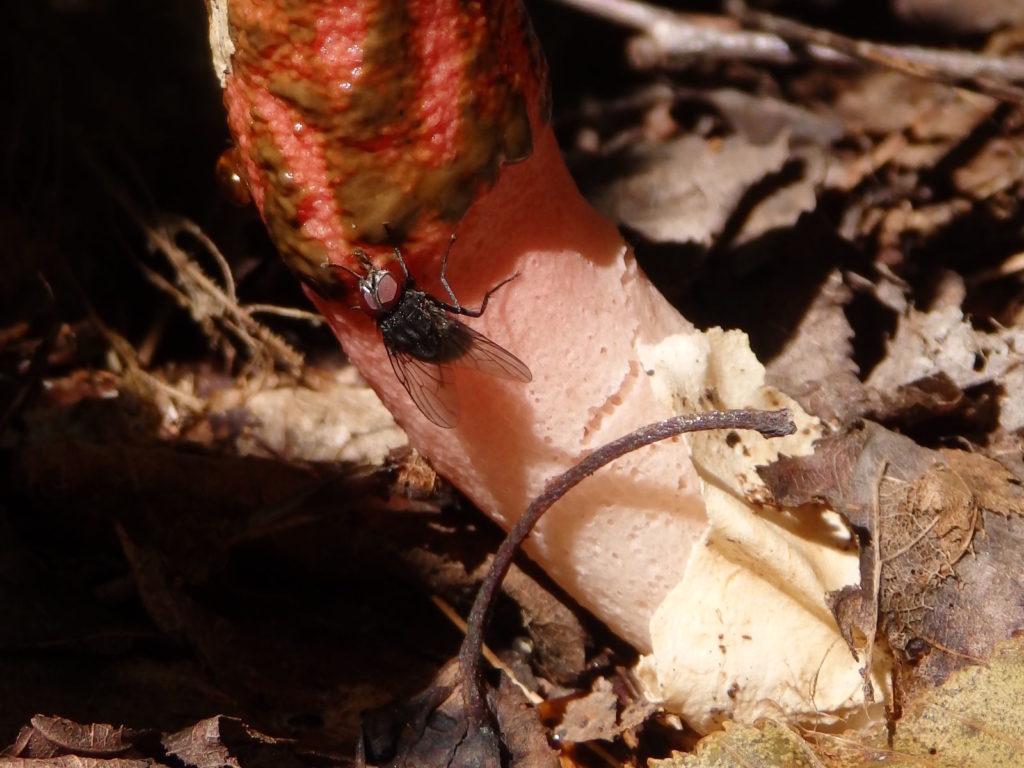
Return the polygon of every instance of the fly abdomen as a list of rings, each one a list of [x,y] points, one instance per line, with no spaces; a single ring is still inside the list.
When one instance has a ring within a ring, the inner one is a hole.
[[[443,309],[432,302],[430,296],[421,291],[407,289],[398,305],[380,321],[380,330],[385,344],[395,352],[408,354],[421,361],[440,364],[453,361],[464,355],[472,342],[466,327],[446,314]]]

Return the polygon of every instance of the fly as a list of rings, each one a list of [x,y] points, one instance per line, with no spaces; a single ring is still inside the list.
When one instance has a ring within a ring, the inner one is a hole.
[[[458,320],[453,316],[481,317],[491,295],[515,277],[510,276],[487,291],[478,310],[461,306],[446,280],[447,251],[442,262],[441,282],[451,300],[451,305],[417,288],[399,249],[396,245],[393,250],[402,271],[402,282],[390,271],[376,267],[362,250],[355,253],[365,269],[365,275],[354,274],[358,280],[361,308],[375,319],[395,374],[421,412],[432,422],[444,428],[452,428],[458,423],[459,411],[452,367],[472,368],[494,376],[524,382],[533,380],[529,368],[513,354]]]

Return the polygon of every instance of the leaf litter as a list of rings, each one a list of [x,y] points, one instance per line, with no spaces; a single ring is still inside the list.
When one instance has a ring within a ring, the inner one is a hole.
[[[406,587],[437,589],[465,607],[497,538],[446,507],[455,497],[408,456],[400,433],[354,374],[327,357],[332,341],[291,323],[265,333],[237,297],[288,281],[271,271],[220,285],[214,301],[186,237],[167,240],[173,269],[145,275],[190,311],[193,337],[113,249],[91,171],[76,168],[73,205],[59,202],[64,229],[52,234],[22,206],[4,215],[3,393],[19,404],[4,429],[3,566],[3,724],[13,744],[18,724],[47,746],[0,758],[50,764],[321,764],[350,758],[360,711],[423,688],[453,647],[425,639],[453,632]],[[1019,756],[1020,726],[990,702],[1019,700],[1019,647],[1001,643],[1020,631],[1022,355],[1019,269],[1021,156],[1019,111],[983,96],[879,70],[834,69],[820,62],[804,71],[773,68],[753,77],[749,64],[699,64],[700,83],[676,74],[624,110],[591,98],[587,109],[563,111],[559,131],[582,138],[572,155],[582,183],[636,235],[640,260],[695,323],[745,328],[774,384],[834,428],[812,458],[785,460],[768,472],[789,485],[778,501],[810,515],[821,501],[837,507],[861,543],[861,582],[833,593],[832,604],[854,653],[894,652],[898,693],[894,728],[796,741],[783,726],[733,727],[720,736],[779,739],[809,764],[866,764],[882,755],[891,764],[1012,764]],[[593,629],[565,617],[549,646],[538,684],[554,696],[585,685],[584,661],[595,656]],[[538,593],[572,615],[572,604],[526,573],[508,634],[521,636],[551,620],[536,611]],[[611,718],[611,699],[598,676],[582,717],[630,760],[621,731]],[[132,134],[118,137],[151,182],[174,177]],[[41,267],[59,300],[55,325],[28,289]],[[91,66],[75,75],[117,90],[126,74]],[[154,103],[170,137],[189,129],[166,101]],[[163,734],[42,718],[37,711],[61,712],[85,723],[133,723]],[[537,722],[529,721],[521,754],[545,755]],[[354,625],[381,655],[370,657],[345,633]],[[62,141],[45,128],[8,146]],[[936,723],[945,734],[963,726],[958,745],[926,735]],[[204,61],[201,39],[171,48]],[[940,15],[956,31],[980,19]],[[216,231],[214,203],[198,219]],[[209,242],[245,242],[222,229]],[[205,106],[219,125],[218,94]],[[189,183],[203,191],[209,178],[198,172]],[[56,6],[22,14],[68,14]],[[618,79],[626,93],[637,74]],[[401,639],[418,626],[416,644]]]
[[[998,463],[981,455],[950,449],[934,451],[867,421],[843,434],[822,439],[812,457],[784,458],[761,471],[779,504],[790,508],[823,502],[842,515],[860,542],[860,582],[829,594],[829,603],[849,648],[868,671],[878,635],[884,638],[886,650],[894,656],[897,687],[893,708],[898,714],[908,693],[940,684],[953,669],[986,659],[996,645],[1024,628],[1024,613],[1020,608],[1021,582],[1002,547],[994,551],[984,542],[1007,522],[1024,514],[1024,489],[1016,478]],[[1008,580],[974,576],[979,570],[986,575],[1006,569]],[[970,606],[984,601],[987,614],[980,620]],[[940,662],[920,663],[924,656],[944,659]]]

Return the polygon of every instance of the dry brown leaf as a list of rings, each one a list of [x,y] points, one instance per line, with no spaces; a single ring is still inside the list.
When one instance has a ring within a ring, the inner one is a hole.
[[[802,145],[808,143],[827,146],[843,138],[846,126],[834,115],[764,93],[753,94],[738,89],[722,88],[709,91],[694,89],[690,90],[677,88],[675,92],[677,96],[706,100],[721,112],[726,121],[738,132],[757,145],[766,144],[781,133],[788,133],[794,143]]]
[[[567,703],[560,723],[553,728],[552,736],[560,744],[575,744],[601,740],[609,742],[622,737],[628,744],[631,738],[630,733],[636,730],[660,708],[641,698],[630,702],[622,707],[610,681],[604,677],[596,679],[590,692],[579,698],[572,698]]]
[[[297,741],[271,738],[236,718],[219,715],[202,720],[174,733],[166,734],[128,729],[100,723],[82,724],[61,718],[50,718],[38,715],[22,731],[16,744],[0,756],[0,768],[159,768],[171,764],[184,768],[259,768],[264,765],[279,768],[295,768],[340,763],[336,757],[318,753]]]
[[[960,140],[971,131],[978,122],[987,118],[992,104],[986,100],[955,98],[947,85],[926,80],[909,78],[891,71],[873,70],[846,84],[834,107],[851,133],[893,134],[912,129],[915,138],[922,142],[918,152],[911,152],[905,146],[898,156],[898,162],[905,167],[928,167],[949,148],[944,142]]]
[[[1024,583],[1011,566],[1021,555],[1021,539],[1000,525],[999,540],[987,541],[997,533],[995,515],[1004,519],[1024,515],[1024,492],[1015,477],[999,464],[987,458],[958,451],[933,452],[876,425],[870,423],[818,442],[813,456],[799,459],[786,458],[760,471],[781,506],[794,507],[814,502],[825,503],[842,515],[860,540],[860,585],[850,585],[830,595],[830,603],[847,644],[868,669],[877,629],[896,658],[896,712],[905,697],[925,684],[936,685],[957,666],[983,660],[995,644],[1024,626]],[[989,619],[994,613],[1004,618],[994,623]],[[918,664],[928,654],[929,664]],[[985,539],[977,534],[984,527]]]
[[[125,751],[131,747],[131,732],[123,727],[116,728],[106,724],[94,724],[86,726],[74,722],[66,718],[37,715],[31,719],[32,728],[62,751],[79,754],[104,756],[117,754]]]
[[[983,456],[954,450],[942,450],[942,454],[951,469],[971,491],[978,511],[978,525],[968,553],[955,564],[955,577],[936,584],[930,596],[932,609],[917,613],[912,629],[926,653],[911,670],[902,667],[900,684],[908,700],[913,700],[919,693],[942,683],[951,673],[965,665],[987,661],[995,644],[1024,630],[1024,575],[1020,567],[1024,551],[1024,534],[1020,524],[1024,509],[1024,494],[1019,479],[999,464]]]
[[[953,180],[957,188],[971,199],[984,200],[1002,192],[1013,193],[1014,186],[1019,182],[1024,174],[1024,159],[1021,152],[1021,146],[1018,138],[998,136],[987,142],[984,147],[953,173]]]
[[[756,145],[741,136],[731,136],[716,144],[696,136],[687,136],[662,144],[634,148],[626,159],[637,168],[594,194],[595,205],[608,215],[640,232],[653,241],[691,242],[709,246],[721,232],[750,188],[771,175],[780,173],[792,156],[787,133],[783,132],[764,145]],[[749,221],[742,237],[751,238],[771,228],[792,224],[803,213],[816,205],[814,189],[820,174],[820,164],[807,155],[806,164],[812,167],[800,174],[797,182],[783,188],[790,190],[777,204],[762,202],[761,221]]]
[[[1024,427],[1024,390],[1020,386],[1024,360],[1024,329],[1006,328],[987,333],[974,329],[957,306],[944,306],[929,312],[921,312],[911,308],[901,317],[895,334],[888,344],[885,356],[870,374],[865,383],[877,405],[873,413],[876,418],[891,418],[898,412],[923,415],[946,413],[962,407],[974,408],[967,414],[971,421],[984,421],[986,409],[963,401],[961,396],[964,390],[988,383],[999,387],[993,405],[998,426],[1009,433]]]
[[[80,724],[66,718],[37,715],[31,719],[30,724],[22,728],[14,744],[0,753],[0,767],[5,768],[34,768],[147,768],[157,768],[161,765],[150,758],[141,759],[139,750],[135,749],[135,742],[148,740],[147,733],[102,723]]]
[[[967,667],[956,672],[941,686],[926,691],[904,711],[893,732],[882,722],[861,731],[853,731],[838,735],[817,734],[812,736],[817,754],[831,768],[866,768],[883,764],[900,768],[1017,768],[1024,763],[1024,710],[1018,704],[1024,700],[1024,644],[1019,637],[999,646],[984,665]]]
[[[533,652],[538,669],[546,677],[553,682],[564,685],[574,683],[585,669],[587,634],[576,614],[559,599],[518,567],[513,566],[502,585],[502,591],[514,600],[519,607],[524,625],[533,643]]]
[[[867,391],[868,401],[872,405],[864,413],[875,420],[904,425],[910,425],[939,415],[950,414],[969,406],[963,391],[945,373],[938,373],[904,385],[890,392]]]
[[[541,723],[537,709],[529,704],[518,687],[503,674],[498,690],[491,696],[491,704],[497,718],[503,744],[510,754],[509,768],[555,768],[559,763],[558,754],[549,746],[546,730]],[[468,763],[465,768],[476,768],[477,763]]]
[[[198,722],[189,727],[163,737],[162,745],[168,754],[187,768],[261,768],[268,765],[277,768],[300,768],[322,764],[324,758],[290,739],[274,738],[260,732],[240,719],[223,715],[218,715]]]
[[[649,761],[650,768],[733,768],[751,766],[762,768],[864,768],[881,765],[903,768],[1017,768],[1024,763],[1024,712],[1018,703],[1024,700],[1024,644],[1019,638],[1000,645],[984,666],[972,666],[954,673],[942,686],[929,690],[907,707],[902,718],[892,726],[878,721],[860,730],[838,734],[810,733],[805,739],[783,724],[770,720],[751,727],[728,722],[722,731],[703,738],[691,754],[676,753],[671,759]]]
[[[797,400],[810,413],[828,422],[841,423],[860,412],[867,400],[863,385],[857,377],[858,369],[852,358],[853,331],[843,309],[851,295],[837,269],[828,275],[782,349],[767,366],[767,382]]]
[[[498,733],[489,728],[469,728],[462,690],[461,669],[456,659],[440,670],[430,686],[413,698],[369,713],[365,719],[360,747],[360,765],[447,766],[454,768],[499,768],[503,763],[501,757],[503,747],[510,756],[510,768],[553,768],[558,765],[557,755],[549,746],[537,710],[528,703],[518,687],[504,676],[498,689],[490,692],[488,704],[497,717]]]
[[[649,761],[649,768],[750,768],[822,768],[823,764],[814,754],[811,748],[794,732],[784,724],[769,719],[758,726],[744,726],[733,723],[726,723],[722,731],[710,735],[701,740],[693,754],[677,753],[669,759]]]
[[[238,452],[244,455],[273,456],[293,463],[310,462],[346,462],[379,466],[391,451],[407,445],[407,439],[376,395],[350,365],[332,369],[308,367],[300,383],[284,378],[266,381],[256,391],[241,382],[219,392],[210,399],[211,421],[219,414],[242,411],[246,425],[234,441]]]
[[[220,729],[222,718],[218,716],[204,720],[175,733],[166,735],[162,740],[164,746],[169,753],[187,765],[208,766],[217,765],[239,768],[239,763],[231,754],[227,746],[222,743]]]
[[[930,312],[911,309],[900,320],[895,334],[888,344],[885,357],[871,372],[865,384],[882,393],[889,393],[914,382],[941,374],[946,376],[962,389],[993,381],[999,382],[1003,376],[1024,364],[1024,329],[1005,329],[990,333],[979,332],[972,327],[958,307],[946,306]],[[1020,398],[1020,393],[1007,393],[1008,397]]]
[[[75,755],[63,755],[57,757],[37,759],[0,757],[0,768],[169,768],[166,764],[157,762],[149,759],[107,758],[86,757]]]

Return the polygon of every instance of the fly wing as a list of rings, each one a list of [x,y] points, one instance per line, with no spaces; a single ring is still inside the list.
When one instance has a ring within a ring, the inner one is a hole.
[[[462,323],[457,322],[460,339],[461,354],[451,358],[451,363],[462,367],[476,369],[488,374],[516,381],[527,382],[532,381],[532,374],[529,368],[513,354],[493,341]]]
[[[459,415],[457,392],[451,372],[446,366],[423,361],[403,352],[394,352],[389,348],[388,355],[396,376],[405,388],[413,401],[425,416],[432,422],[444,428],[452,428],[458,423]]]

